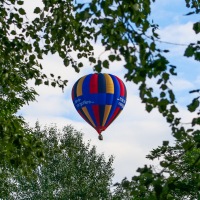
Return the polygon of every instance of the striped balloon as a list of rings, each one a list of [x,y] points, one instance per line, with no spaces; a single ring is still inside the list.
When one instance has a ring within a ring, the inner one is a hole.
[[[126,98],[127,94],[125,85],[118,77],[110,74],[94,73],[96,74],[91,74],[81,77],[74,85],[72,89],[72,97],[73,103],[76,109],[83,119],[89,123],[93,127],[94,127],[99,134],[107,128],[116,118],[124,107],[126,102]]]

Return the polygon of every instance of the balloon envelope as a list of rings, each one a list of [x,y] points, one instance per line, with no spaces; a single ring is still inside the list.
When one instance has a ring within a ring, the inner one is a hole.
[[[73,103],[76,109],[83,119],[89,123],[99,134],[107,128],[116,118],[120,113],[124,107],[126,102],[126,98],[127,94],[125,86],[121,79],[116,76],[110,74],[94,73],[96,74],[91,74],[81,77],[74,85],[72,89],[72,97]]]

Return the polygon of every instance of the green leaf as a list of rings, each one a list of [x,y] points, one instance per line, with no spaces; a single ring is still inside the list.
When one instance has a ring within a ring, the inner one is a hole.
[[[146,111],[150,113],[152,111],[153,107],[152,105],[148,104],[146,104]]]
[[[156,47],[156,45],[153,41],[150,45],[150,49],[153,51],[155,51]]]
[[[54,87],[56,87],[56,82],[53,82],[50,84]]]
[[[188,57],[192,57],[194,54],[194,49],[190,44],[186,49],[184,55],[184,56]]]
[[[101,72],[102,68],[101,65],[102,67],[102,62],[99,60],[98,59],[98,64],[94,66],[94,68],[97,72]]]
[[[166,93],[165,92],[161,92],[160,95],[161,99],[162,98],[166,96]]]
[[[50,40],[47,38],[45,41],[46,44],[50,44]]]
[[[192,112],[194,112],[199,106],[199,102],[198,98],[197,98],[193,99],[193,100],[191,104],[187,106],[189,111]]]
[[[93,63],[96,63],[96,59],[93,57],[89,57],[89,61]]]
[[[165,83],[169,80],[169,74],[168,73],[164,73],[163,72],[162,77]]]
[[[46,85],[49,85],[49,81],[44,81],[45,86]]]
[[[78,59],[82,58],[84,56],[80,53],[77,54]]]
[[[19,10],[18,10],[21,15],[25,15],[26,13],[24,9],[23,8],[19,8]]]
[[[195,60],[200,61],[200,52],[195,52],[195,57],[194,55],[195,59]]]
[[[168,163],[164,161],[161,161],[160,164],[162,167],[167,167],[168,165]]]
[[[172,105],[170,111],[174,113],[178,113],[179,111],[175,105]]]
[[[108,57],[111,62],[115,61],[116,57],[115,55],[109,55]]]
[[[200,134],[196,134],[194,137],[194,140],[198,143],[200,143]]]
[[[63,60],[64,64],[66,67],[69,66],[70,62],[69,63],[69,58],[68,57]]]
[[[44,10],[40,15],[40,20],[43,20],[44,18]]]
[[[163,141],[163,146],[168,146],[169,145],[169,141]]]
[[[34,61],[36,57],[35,58],[35,54],[34,56],[33,54],[29,56],[30,61]]]
[[[78,62],[78,67],[83,67],[83,63],[81,61],[79,64]]]
[[[39,59],[43,59],[42,54],[43,53],[38,53],[37,58]]]
[[[168,88],[166,84],[162,84],[160,88],[163,90],[166,90]]]
[[[41,85],[42,83],[42,79],[36,79],[35,81],[35,85]]]
[[[72,66],[75,70],[78,74],[80,71],[79,67],[75,64],[72,64]]]
[[[197,22],[193,24],[193,29],[197,35],[200,31],[200,22]]]
[[[17,1],[18,6],[19,5],[23,5],[24,3],[24,1]]]
[[[11,33],[12,35],[16,35],[16,31],[14,30],[12,30]]]
[[[191,143],[187,141],[182,144],[182,145],[185,150],[189,150],[187,149],[191,148]]]
[[[172,90],[170,90],[168,91],[170,99],[172,103],[175,101],[175,96]]]
[[[38,7],[37,6],[34,10],[35,15],[36,14],[39,14],[41,11],[42,10]]]
[[[199,125],[200,125],[200,118],[199,117],[197,118],[193,118],[192,122],[192,126]]]
[[[103,67],[105,68],[109,68],[109,62],[106,60],[104,60],[103,63]]]
[[[162,83],[163,79],[158,79],[157,84],[158,84]]]

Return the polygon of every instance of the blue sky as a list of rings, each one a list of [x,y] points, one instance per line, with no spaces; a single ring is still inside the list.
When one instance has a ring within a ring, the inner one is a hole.
[[[128,94],[127,103],[122,113],[108,129],[103,133],[104,137],[103,143],[97,139],[97,134],[94,129],[89,126],[78,114],[75,109],[71,100],[71,89],[76,80],[82,76],[89,73],[93,73],[91,64],[84,60],[84,66],[80,73],[75,73],[71,67],[65,68],[61,59],[57,55],[45,56],[42,62],[45,67],[44,71],[48,73],[52,72],[69,80],[69,83],[64,92],[57,88],[46,87],[48,86],[35,87],[40,95],[37,99],[37,102],[33,102],[28,105],[23,107],[19,113],[33,126],[37,119],[44,125],[46,124],[55,123],[60,127],[71,124],[78,130],[81,130],[84,134],[84,141],[90,140],[92,145],[96,145],[98,153],[104,153],[106,157],[113,154],[115,157],[114,165],[115,171],[115,175],[113,182],[122,180],[125,176],[130,178],[134,175],[137,168],[141,167],[145,164],[152,164],[145,157],[152,149],[162,144],[162,140],[170,140],[173,144],[173,139],[170,134],[170,129],[160,114],[155,110],[149,114],[145,111],[145,107],[141,102],[138,96],[138,87],[132,83],[124,81],[126,85]],[[152,13],[151,17],[159,26],[160,40],[180,44],[188,44],[195,41],[200,38],[192,30],[192,23],[197,21],[197,17],[193,16],[187,17],[183,15],[190,11],[185,6],[184,1],[180,0],[158,0],[152,7]],[[178,96],[178,105],[181,111],[181,115],[186,123],[195,115],[187,112],[185,105],[191,101],[192,97],[188,95],[188,91],[197,88],[200,81],[200,75],[199,63],[193,60],[183,57],[185,46],[172,45],[160,43],[161,48],[169,49],[171,53],[165,54],[172,64],[177,66],[178,76],[173,78],[172,82],[175,92]],[[103,73],[111,73],[117,75],[123,80],[125,71],[122,67],[124,63],[114,63],[109,70],[104,69]],[[42,5],[39,0],[26,3],[25,6],[29,13],[29,19],[33,18],[32,11],[35,6]],[[95,51],[96,55],[100,55],[105,50],[98,44],[94,44]],[[30,82],[32,87],[34,84]]]
[[[172,0],[167,1],[165,0],[160,0],[162,1],[157,1],[153,4],[152,9],[152,13],[151,17],[155,23],[159,24],[159,29],[158,31],[160,35],[160,40],[177,44],[181,44],[177,45],[162,43],[160,43],[160,47],[164,49],[169,49],[170,53],[166,54],[166,58],[167,57],[171,64],[177,66],[177,70],[178,74],[177,77],[174,77],[172,82],[176,92],[180,105],[184,106],[190,102],[193,96],[188,96],[188,91],[198,88],[199,80],[200,77],[198,76],[200,73],[199,63],[192,58],[187,58],[183,56],[186,46],[185,46],[200,39],[199,35],[196,35],[192,29],[193,23],[199,20],[199,15],[192,15],[186,16],[186,14],[192,11],[185,6],[185,1],[179,0],[174,1]],[[185,95],[188,98],[184,98]]]

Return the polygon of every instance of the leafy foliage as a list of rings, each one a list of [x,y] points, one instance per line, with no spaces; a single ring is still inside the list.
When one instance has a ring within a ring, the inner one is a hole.
[[[42,139],[42,140],[45,145],[46,162],[42,165],[38,165],[35,171],[27,176],[23,175],[20,170],[13,169],[8,171],[12,172],[6,177],[1,177],[0,195],[1,199],[18,199],[16,200],[25,199],[68,199],[109,199],[111,195],[110,188],[113,171],[112,167],[113,157],[110,157],[107,162],[103,154],[97,154],[95,146],[91,147],[89,143],[85,144],[83,141],[81,133],[76,131],[70,126],[64,127],[62,131],[59,131],[56,126],[46,127],[43,131],[37,123],[34,132],[37,137]],[[7,172],[7,170],[1,168],[1,170]]]
[[[199,141],[197,144],[195,138],[199,138],[199,131],[194,131],[191,136],[187,136],[184,142],[177,141],[175,146],[169,146],[167,142],[163,142],[163,146],[157,148],[152,151],[150,155],[146,157],[153,160],[156,158],[160,158],[160,169],[153,168],[153,166],[146,166],[146,165],[142,168],[138,168],[139,176],[134,176],[131,181],[124,179],[120,184],[116,184],[115,199],[121,199],[121,197],[126,199],[130,199],[134,197],[134,199],[154,200],[161,199],[159,200],[182,199],[199,199],[200,195],[200,175],[199,170],[200,164],[200,160]]]
[[[67,82],[59,77],[55,78],[53,74],[47,75],[42,73],[42,66],[40,61],[45,55],[58,53],[65,66],[72,66],[78,73],[83,65],[82,59],[86,58],[94,66],[94,70],[99,72],[104,68],[108,68],[113,61],[124,61],[126,70],[125,79],[138,85],[140,98],[145,105],[148,113],[157,108],[170,126],[172,134],[177,142],[173,147],[164,142],[162,147],[153,150],[147,158],[152,159],[162,158],[159,172],[155,171],[153,167],[138,168],[139,175],[129,182],[125,179],[117,187],[116,198],[153,199],[180,199],[188,198],[192,199],[199,198],[199,138],[198,127],[200,123],[200,116],[191,120],[191,127],[187,129],[181,123],[181,119],[175,115],[179,111],[176,105],[176,97],[171,87],[170,80],[172,76],[176,76],[176,66],[171,65],[165,57],[168,50],[159,49],[156,41],[160,38],[156,31],[159,27],[148,19],[151,12],[151,4],[155,1],[145,0],[135,0],[131,1],[123,0],[93,0],[87,3],[80,3],[70,0],[43,0],[43,6],[34,8],[35,19],[29,22],[26,17],[26,11],[23,7],[23,1],[17,0],[1,0],[0,9],[0,105],[0,141],[2,158],[0,162],[2,166],[9,164],[21,168],[30,166],[34,168],[44,157],[44,147],[39,138],[32,134],[31,130],[26,128],[23,118],[16,116],[17,111],[25,104],[34,100],[37,94],[34,89],[28,87],[28,81],[33,78],[36,85],[46,84],[44,85],[58,86],[63,89]],[[193,57],[196,61],[200,61],[199,40],[186,48],[184,56]],[[104,60],[94,55],[93,43],[99,41],[109,54]],[[200,8],[199,0],[185,0],[186,5],[191,11],[186,15],[199,14]],[[188,112],[195,112],[199,107],[199,95],[188,106]],[[193,24],[194,33],[199,34],[199,22]],[[77,58],[71,57],[71,52],[76,52]],[[156,86],[151,84],[150,80],[156,81]]]
[[[197,44],[190,44],[185,51],[185,54],[183,54],[187,57],[193,57],[194,55],[194,59],[198,61],[200,61],[200,41],[198,41]]]

